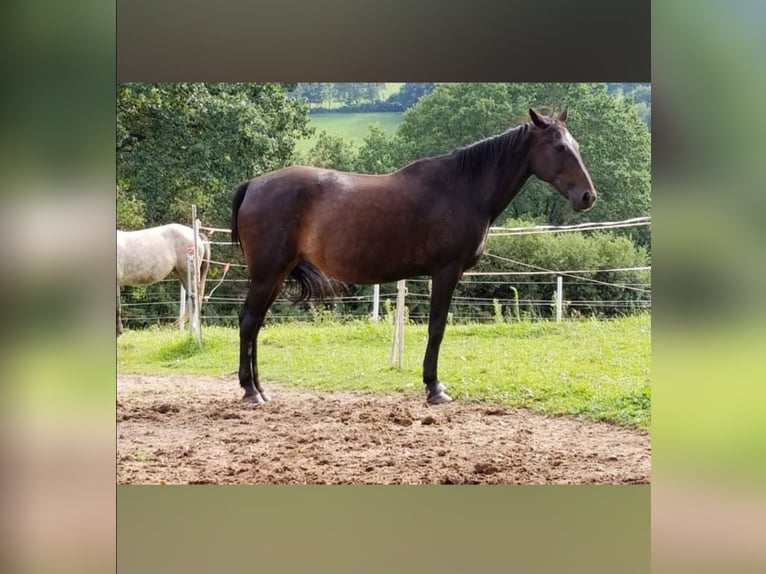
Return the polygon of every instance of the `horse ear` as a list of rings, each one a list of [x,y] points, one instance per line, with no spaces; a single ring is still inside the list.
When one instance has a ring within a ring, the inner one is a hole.
[[[568,106],[565,106],[563,110],[559,115],[559,120],[563,123],[565,123],[567,119],[568,111]]]
[[[539,115],[534,109],[530,108],[529,111],[530,116],[534,124],[539,128],[544,129],[548,127],[548,122]]]

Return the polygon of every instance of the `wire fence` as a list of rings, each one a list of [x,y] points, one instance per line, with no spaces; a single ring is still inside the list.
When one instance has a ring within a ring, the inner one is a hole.
[[[651,265],[580,269],[548,269],[517,259],[494,254],[489,248],[483,256],[508,269],[467,271],[455,290],[450,310],[450,321],[488,322],[502,320],[548,318],[554,314],[558,296],[562,298],[561,307],[566,317],[594,316],[603,317],[651,310]],[[200,318],[204,324],[237,325],[239,311],[245,300],[249,279],[241,253],[229,240],[211,239],[210,269]],[[330,303],[322,304],[312,302],[293,304],[284,294],[276,299],[267,316],[268,321],[293,321],[332,317],[336,320],[361,319],[373,316],[373,309],[380,308],[379,317],[390,320],[396,298],[396,283],[380,285],[379,297],[373,296],[373,286],[351,286]],[[134,327],[176,321],[179,316],[179,282],[170,278],[153,285],[139,288],[122,288],[121,297],[125,324]],[[589,223],[569,226],[491,227],[488,237],[606,230],[649,225],[652,218],[640,217],[618,222]],[[427,278],[407,279],[406,314],[409,321],[427,321],[430,283]],[[231,233],[228,229],[199,226],[209,237]],[[563,278],[563,294],[557,293],[557,277]],[[601,297],[584,296],[590,286]]]

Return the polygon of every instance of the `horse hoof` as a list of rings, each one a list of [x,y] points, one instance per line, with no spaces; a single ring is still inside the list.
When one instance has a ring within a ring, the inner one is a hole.
[[[245,395],[242,400],[243,402],[250,403],[256,405],[264,404],[266,402],[263,397],[258,393],[254,393],[256,394]]]
[[[261,391],[260,394],[264,402],[268,402],[271,401],[271,397],[265,391]]]
[[[454,401],[451,397],[443,391],[440,391],[436,393],[427,397],[427,403],[433,405],[443,404],[448,403]]]
[[[448,403],[453,400],[446,392],[446,387],[442,382],[437,380],[433,383],[426,385],[427,395],[427,403],[435,405],[440,404]]]

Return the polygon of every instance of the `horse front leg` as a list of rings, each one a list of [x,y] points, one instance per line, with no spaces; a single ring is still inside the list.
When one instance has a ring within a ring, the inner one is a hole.
[[[432,276],[432,289],[429,318],[428,339],[423,365],[423,381],[426,386],[427,394],[427,403],[432,404],[441,404],[451,402],[452,398],[445,392],[446,387],[438,378],[437,374],[438,356],[441,343],[444,335],[449,307],[454,291],[461,274],[460,270],[449,269]]]

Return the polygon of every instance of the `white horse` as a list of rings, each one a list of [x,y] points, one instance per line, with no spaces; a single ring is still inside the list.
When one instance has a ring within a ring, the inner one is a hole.
[[[156,283],[166,278],[171,272],[175,271],[179,280],[186,290],[190,291],[187,279],[188,275],[188,255],[194,253],[194,232],[192,228],[177,223],[135,231],[117,231],[117,336],[122,333],[120,297],[120,286],[142,286]],[[198,293],[199,303],[193,300],[192,305],[201,305],[210,258],[210,248],[206,235],[199,233],[197,258],[200,263]],[[190,315],[188,305],[184,310],[183,321]]]

